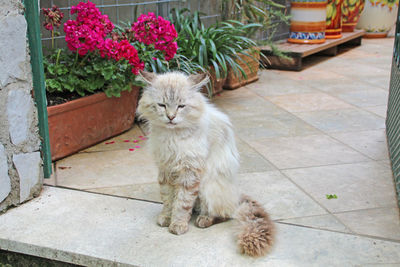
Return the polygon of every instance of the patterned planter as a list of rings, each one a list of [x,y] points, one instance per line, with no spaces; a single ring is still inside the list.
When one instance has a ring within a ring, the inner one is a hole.
[[[326,27],[325,38],[329,39],[333,39],[340,38],[342,37],[341,31],[342,33],[342,8],[343,0],[328,0],[326,14],[327,12]]]
[[[292,17],[291,20],[290,33],[289,37],[288,42],[295,43],[301,43],[312,44],[321,43],[325,42],[326,16],[326,8],[327,0],[291,0],[291,13]]]
[[[387,34],[396,21],[397,12],[398,10],[399,0],[368,0],[365,5],[365,8],[363,12],[357,25],[357,28],[364,29],[366,32],[363,37],[370,38],[382,38],[387,36]]]
[[[356,27],[357,23],[364,8],[365,2],[365,0],[344,0],[342,7],[342,31],[345,32],[353,32],[355,27]]]
[[[250,54],[252,57],[242,54],[240,54],[241,59],[245,62],[239,61],[238,62],[246,74],[247,78],[246,80],[242,74],[236,75],[234,71],[230,68],[228,68],[228,75],[225,83],[223,88],[228,89],[235,89],[240,87],[244,85],[258,80],[259,61],[260,57],[259,52],[254,52]]]
[[[54,161],[72,154],[128,130],[134,122],[135,115],[139,92],[139,87],[132,87],[131,92],[123,91],[120,98],[115,97],[109,98],[103,93],[99,93],[74,100],[59,105],[48,107],[48,115],[51,155]]]

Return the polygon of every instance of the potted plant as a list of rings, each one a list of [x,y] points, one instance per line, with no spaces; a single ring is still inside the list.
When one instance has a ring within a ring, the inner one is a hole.
[[[239,62],[243,61],[237,53],[253,47],[257,44],[249,38],[245,36],[245,32],[262,26],[258,24],[245,25],[237,21],[230,21],[218,23],[207,28],[205,27],[200,18],[200,12],[194,12],[191,14],[186,8],[181,10],[172,10],[170,17],[171,22],[175,25],[178,35],[177,43],[179,48],[177,53],[183,55],[191,61],[195,62],[204,68],[210,74],[211,86],[205,89],[210,97],[222,91],[222,87],[228,74],[228,69],[230,68],[237,73],[241,73],[246,75],[242,67]]]
[[[95,4],[89,1],[79,3],[71,8],[71,15],[77,14],[75,19],[68,20],[64,25],[65,39],[68,49],[62,48],[55,49],[54,46],[45,53],[44,64],[48,102],[48,109],[51,153],[54,160],[64,157],[122,132],[130,128],[134,121],[136,107],[138,99],[140,82],[135,79],[140,69],[150,68],[156,58],[160,61],[168,61],[174,58],[177,50],[177,45],[175,41],[177,34],[172,24],[168,21],[151,13],[141,15],[127,32],[122,32],[114,27],[112,22],[96,8]],[[60,25],[63,15],[57,7],[44,11],[46,19],[44,27],[52,32],[53,38],[55,29]]]
[[[245,31],[235,33],[251,38],[255,38],[257,35],[263,39],[262,33],[267,33],[269,37],[265,40],[259,41],[258,44],[268,45],[272,47],[275,52],[277,49],[273,44],[274,35],[280,23],[288,23],[288,18],[282,10],[286,10],[285,6],[278,4],[271,0],[222,0],[222,17],[224,21],[236,20],[237,21],[244,25]],[[240,59],[237,61],[245,73],[235,71],[232,69],[228,69],[228,75],[223,88],[230,89],[234,89],[244,85],[258,80],[258,75],[260,55],[265,59],[265,56],[261,54],[259,49],[255,46],[238,54]],[[251,27],[251,25],[257,25],[257,27]]]

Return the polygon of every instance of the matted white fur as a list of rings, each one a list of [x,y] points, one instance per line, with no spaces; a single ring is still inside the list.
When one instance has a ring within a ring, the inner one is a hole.
[[[159,75],[143,72],[142,76],[148,84],[144,91],[138,107],[138,111],[142,117],[148,120],[150,133],[149,138],[149,145],[154,158],[159,169],[159,179],[161,196],[164,204],[163,209],[157,221],[160,226],[168,226],[170,231],[175,234],[182,234],[188,230],[188,224],[195,201],[199,199],[200,209],[200,214],[195,224],[200,227],[207,227],[219,220],[224,220],[233,217],[241,202],[236,183],[236,176],[239,166],[239,154],[236,147],[234,135],[229,118],[210,103],[199,91],[208,81],[207,75],[196,75],[188,76],[178,72],[173,72]],[[264,242],[257,239],[250,247],[260,247],[257,242]],[[247,213],[252,213],[247,211],[245,220],[252,220]]]

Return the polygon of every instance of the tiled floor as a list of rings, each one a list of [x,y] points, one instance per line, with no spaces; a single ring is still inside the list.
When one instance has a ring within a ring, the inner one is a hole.
[[[259,81],[236,90],[226,91],[214,99],[214,103],[230,116],[236,131],[237,141],[242,160],[239,177],[242,190],[262,203],[278,224],[277,246],[270,256],[256,261],[235,256],[228,258],[225,246],[234,251],[234,241],[227,237],[225,230],[230,227],[231,221],[205,230],[199,230],[191,225],[191,232],[181,239],[187,250],[177,247],[178,238],[168,234],[166,230],[154,226],[155,217],[161,206],[156,179],[156,168],[146,148],[145,134],[136,125],[131,131],[90,148],[55,163],[55,175],[47,184],[128,198],[139,206],[143,204],[150,210],[144,211],[143,225],[136,221],[134,227],[149,227],[143,230],[148,236],[158,235],[163,240],[168,240],[170,246],[160,245],[152,257],[136,252],[131,258],[133,263],[145,266],[157,266],[165,260],[165,266],[181,266],[184,259],[192,259],[193,266],[270,266],[333,266],[358,266],[386,264],[400,265],[400,218],[388,159],[385,135],[385,114],[387,101],[393,38],[374,40],[363,39],[363,46],[344,50],[335,57],[316,57],[309,67],[300,72],[268,70],[261,71]],[[191,241],[196,242],[198,247],[206,253],[210,245],[219,247],[205,259],[198,258],[196,250],[192,252]],[[140,237],[133,246],[142,247],[151,246],[151,240]],[[180,253],[178,258],[167,257],[162,249]],[[338,199],[327,199],[326,194],[336,194]],[[153,202],[145,205],[137,199]]]

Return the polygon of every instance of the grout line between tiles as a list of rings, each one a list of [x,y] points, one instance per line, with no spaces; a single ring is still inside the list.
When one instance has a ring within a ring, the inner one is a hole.
[[[304,228],[313,229],[321,231],[324,231],[349,235],[361,237],[374,239],[383,241],[387,241],[400,244],[400,240],[387,238],[375,236],[368,235],[355,233],[350,233],[338,231],[334,230],[317,228],[309,226],[301,225],[292,223],[282,222],[277,222],[275,223],[281,224],[295,226]]]
[[[358,209],[354,210],[338,211],[332,212],[332,214],[342,214],[356,212],[368,211],[373,210],[386,209],[393,208],[397,208],[397,206],[395,202],[393,205],[389,205],[377,207],[372,208]]]
[[[324,167],[328,166],[345,165],[356,164],[365,163],[374,162],[374,161],[367,158],[366,160],[350,162],[340,163],[336,163],[320,165],[306,166],[291,167],[287,168],[281,168],[277,170],[283,171],[287,170],[300,169],[306,169],[311,168]]]
[[[354,233],[354,231],[346,224],[336,216],[332,213],[330,212],[328,208],[326,208],[323,204],[318,201],[310,194],[304,189],[299,185],[296,183],[289,177],[282,172],[281,173],[281,174],[294,184],[297,187],[305,194],[313,200],[313,201],[327,212],[327,214],[331,214],[335,219],[343,225],[352,233]]]
[[[72,188],[63,186],[59,186],[45,185],[47,187],[51,187],[58,188],[62,189],[75,191],[87,193],[92,194],[102,195],[106,196],[119,198],[132,200],[146,202],[156,204],[162,204],[162,202],[155,201],[143,199],[134,198],[125,196],[122,196],[109,194],[97,192],[87,191],[80,189]]]
[[[80,189],[84,191],[91,190],[103,189],[110,188],[117,188],[131,186],[135,186],[146,185],[157,184],[158,186],[158,182],[156,181],[152,182],[141,183],[133,184],[128,184],[122,185],[108,186],[96,187],[90,188]]]

